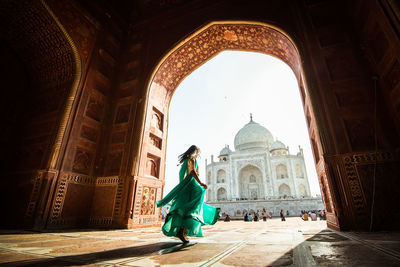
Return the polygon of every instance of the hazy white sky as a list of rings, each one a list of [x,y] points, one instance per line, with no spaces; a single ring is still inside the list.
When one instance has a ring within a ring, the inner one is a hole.
[[[170,105],[167,150],[165,196],[179,181],[178,174],[177,157],[193,144],[199,146],[201,150],[201,158],[199,159],[200,179],[205,183],[205,158],[210,162],[212,153],[216,162],[221,149],[227,144],[234,151],[234,138],[236,134],[250,119],[249,114],[253,113],[253,120],[265,127],[271,132],[273,136],[288,146],[291,154],[297,154],[299,145],[303,148],[312,196],[320,193],[316,172],[297,82],[293,72],[289,67],[279,59],[259,53],[231,51],[224,51],[197,69],[182,82],[175,92]]]

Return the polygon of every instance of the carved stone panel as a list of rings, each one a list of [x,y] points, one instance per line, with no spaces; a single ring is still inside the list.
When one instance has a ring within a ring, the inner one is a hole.
[[[124,123],[128,122],[129,118],[129,114],[131,105],[127,104],[126,105],[122,105],[117,108],[117,112],[115,120],[115,124]]]
[[[107,172],[110,176],[111,175],[119,174],[120,168],[123,153],[122,151],[118,151],[116,152],[111,152],[108,157],[107,160],[107,167],[108,165]]]
[[[78,147],[76,150],[73,162],[72,170],[78,172],[78,173],[89,174],[92,163],[93,158],[93,154],[83,149]]]
[[[97,140],[98,135],[98,131],[95,129],[86,125],[83,125],[81,129],[80,136],[84,138],[93,142],[96,142]]]
[[[125,142],[126,131],[119,131],[121,132],[116,132],[112,134],[111,139],[111,143],[114,144],[121,143]]]
[[[97,184],[95,190],[93,198],[93,200],[91,212],[91,217],[95,218],[104,217],[112,217],[114,208],[116,191],[117,191],[117,183],[115,184]]]
[[[275,29],[266,26],[247,24],[229,24],[221,25],[215,24],[206,28],[201,32],[189,39],[174,52],[160,67],[154,78],[154,82],[158,83],[168,90],[173,91],[182,80],[195,69],[208,60],[223,50],[231,50],[256,51],[275,56],[285,62],[292,68],[297,76],[300,70],[296,49],[288,38]]]
[[[156,207],[155,203],[156,199],[156,195],[157,189],[153,187],[143,186],[142,198],[140,208],[140,215],[154,215],[155,211],[155,207]]]
[[[89,98],[89,101],[86,110],[86,116],[91,118],[95,120],[100,122],[102,119],[104,107],[104,104],[100,101],[94,97],[93,96]]]

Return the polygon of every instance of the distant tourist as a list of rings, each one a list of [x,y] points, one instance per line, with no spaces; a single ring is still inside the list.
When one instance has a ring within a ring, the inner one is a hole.
[[[308,221],[308,216],[307,212],[303,212],[302,217],[302,218],[304,221]]]
[[[230,222],[230,219],[229,214],[227,214],[224,220],[224,222]]]
[[[285,215],[283,209],[281,209],[280,213],[281,221],[287,221],[285,219]]]
[[[320,220],[324,220],[324,211],[323,210],[319,210],[318,213]]]
[[[312,221],[317,221],[317,216],[315,212],[316,211],[312,211],[310,215]]]
[[[265,207],[262,212],[263,220],[264,221],[268,220],[267,219],[267,215]]]
[[[244,221],[248,221],[248,213],[246,212],[244,216]]]
[[[248,221],[250,221],[251,222],[253,218],[252,219],[252,215],[251,212],[248,216]]]
[[[258,213],[255,213],[254,216],[254,221],[258,221],[259,217],[258,219]]]
[[[289,210],[287,210],[286,215],[287,216],[289,216]]]
[[[272,219],[272,212],[269,212],[269,218]]]

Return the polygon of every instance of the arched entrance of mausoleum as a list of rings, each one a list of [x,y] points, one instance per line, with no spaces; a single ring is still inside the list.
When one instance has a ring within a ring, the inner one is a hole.
[[[147,101],[139,157],[134,169],[138,173],[135,178],[136,194],[131,208],[136,210],[131,216],[130,222],[131,226],[157,222],[159,217],[157,209],[152,218],[140,213],[141,209],[133,208],[142,204],[141,188],[150,186],[156,188],[156,198],[161,199],[164,180],[164,170],[166,150],[169,104],[175,90],[182,80],[205,62],[225,50],[251,51],[267,54],[278,58],[290,66],[294,73],[298,82],[305,112],[309,125],[309,132],[316,160],[317,169],[323,177],[327,177],[321,157],[322,151],[310,96],[307,86],[299,52],[291,38],[281,30],[273,26],[262,23],[252,22],[231,22],[227,21],[210,23],[184,40],[166,55],[156,68],[148,85]],[[339,228],[338,221],[333,211],[329,216],[329,224],[333,227]],[[323,202],[334,206],[334,200],[329,192]],[[155,167],[156,176],[146,168],[151,162]]]
[[[260,169],[253,165],[249,164],[242,168],[239,172],[239,198],[242,200],[250,200],[265,199],[265,193],[264,186],[263,182],[264,178]]]

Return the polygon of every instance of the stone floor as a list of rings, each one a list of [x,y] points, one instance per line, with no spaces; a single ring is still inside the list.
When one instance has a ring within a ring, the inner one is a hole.
[[[176,266],[336,266],[400,266],[400,233],[387,232],[371,233],[338,232],[327,229],[324,221],[311,221],[305,222],[298,218],[288,218],[286,222],[282,222],[278,219],[272,219],[265,222],[244,222],[240,221],[224,222],[219,222],[215,225],[203,227],[204,238],[192,238],[189,244],[183,245],[176,239],[163,236],[158,228],[150,228],[127,230],[109,230],[105,231],[93,230],[71,231],[39,233],[24,231],[0,231],[0,264],[12,266]]]

